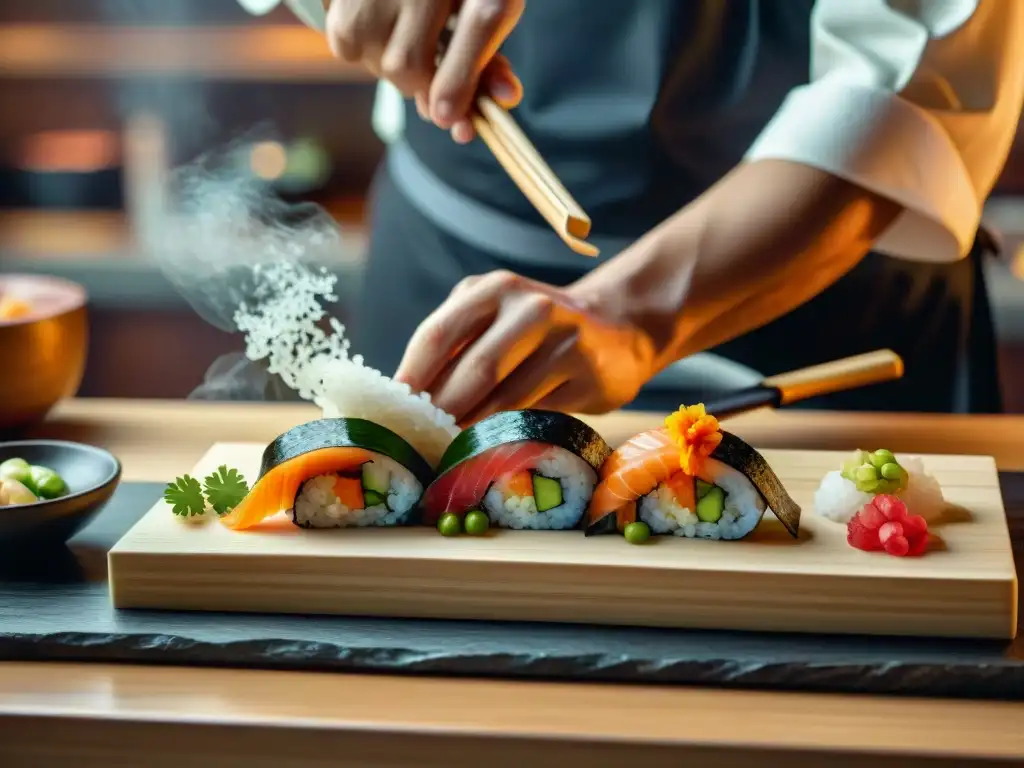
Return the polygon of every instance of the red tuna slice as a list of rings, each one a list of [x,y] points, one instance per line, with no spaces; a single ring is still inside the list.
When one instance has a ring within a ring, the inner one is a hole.
[[[888,521],[886,517],[873,503],[869,502],[857,514],[862,524],[868,528],[876,530]]]
[[[547,450],[549,446],[540,443],[522,441],[498,446],[453,467],[430,485],[423,496],[424,522],[429,525],[434,525],[443,513],[452,513],[461,516],[481,502],[492,482],[503,475],[515,473],[532,467]]]
[[[920,555],[926,552],[929,533],[927,520],[919,515],[909,515],[902,522],[904,533],[908,540],[909,545],[907,554],[913,556]]]
[[[918,556],[924,554],[927,549],[928,543],[928,533],[924,532],[912,536],[908,536],[908,550],[907,555],[912,556]]]
[[[908,515],[905,503],[892,495],[878,495],[853,516],[848,524],[848,542],[851,546],[866,551],[883,550],[894,557],[923,554],[927,547],[928,531],[927,521],[921,515]]]
[[[899,535],[894,535],[887,539],[884,545],[885,550],[888,554],[899,557],[905,556],[909,551],[909,543],[906,537]]]
[[[904,533],[903,526],[898,522],[887,522],[881,526],[878,531],[879,539],[884,546],[890,538],[897,537],[903,537]]]
[[[907,509],[905,503],[897,497],[892,495],[882,494],[874,497],[872,502],[877,509],[890,521],[901,521],[907,517]]]
[[[860,518],[860,512],[848,521],[848,543],[855,548],[867,551],[876,551],[882,549],[882,545],[880,541],[878,529],[865,526]]]

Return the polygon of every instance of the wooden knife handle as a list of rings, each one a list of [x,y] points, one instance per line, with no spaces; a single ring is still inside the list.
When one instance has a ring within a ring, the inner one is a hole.
[[[782,405],[817,396],[898,379],[902,377],[904,371],[903,360],[893,350],[883,349],[782,374],[765,379],[763,384],[780,390]]]

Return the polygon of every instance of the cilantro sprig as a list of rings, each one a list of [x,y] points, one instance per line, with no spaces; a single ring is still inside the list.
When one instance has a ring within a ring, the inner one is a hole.
[[[245,497],[249,491],[248,483],[238,470],[221,465],[217,470],[206,477],[201,486],[197,479],[187,474],[177,478],[165,488],[163,496],[175,515],[188,518],[205,514],[208,505],[220,516],[232,511]]]
[[[166,502],[172,505],[172,512],[176,515],[183,517],[199,516],[205,513],[206,504],[199,481],[187,474],[176,479],[166,487],[163,495]]]
[[[249,487],[244,477],[235,469],[230,469],[225,465],[221,465],[216,472],[212,473],[204,479],[204,489],[208,502],[219,515],[227,514],[242,501],[249,492]]]

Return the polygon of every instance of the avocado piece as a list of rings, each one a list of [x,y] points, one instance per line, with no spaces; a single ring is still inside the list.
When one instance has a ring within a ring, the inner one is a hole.
[[[725,492],[720,486],[713,486],[704,497],[697,502],[696,509],[696,515],[701,522],[710,523],[718,522],[722,516],[724,508]]]
[[[372,463],[367,463],[362,466],[362,484],[365,492],[372,492],[386,499],[389,489],[389,479],[387,470],[382,467],[373,465]]]
[[[698,478],[695,481],[695,490],[697,499],[699,500],[705,497],[710,490],[716,486],[713,484]]]
[[[373,507],[382,504],[386,505],[387,497],[386,495],[373,490],[366,490],[364,494],[364,500],[365,508]]]
[[[533,477],[534,496],[536,505],[538,512],[545,512],[559,506],[563,503],[562,488],[559,481],[536,474]]]

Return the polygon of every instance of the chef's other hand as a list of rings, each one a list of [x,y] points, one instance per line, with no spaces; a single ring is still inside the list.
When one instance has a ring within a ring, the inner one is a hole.
[[[568,289],[555,288],[502,270],[463,280],[440,307],[421,324],[409,344],[396,376],[415,390],[429,392],[435,404],[454,416],[461,425],[470,424],[498,411],[532,407],[553,410],[600,414],[630,402],[654,371],[655,348],[648,336],[637,328],[583,309]]]
[[[420,115],[452,133],[453,138],[461,143],[469,142],[475,134],[467,115],[480,86],[505,108],[514,107],[521,99],[522,87],[507,60],[496,52],[518,22],[526,0],[331,0],[327,16],[327,35],[332,51],[345,62],[362,64],[377,76],[391,82],[407,97],[414,97]],[[439,65],[435,63],[440,35],[453,13],[459,14],[449,45]]]

